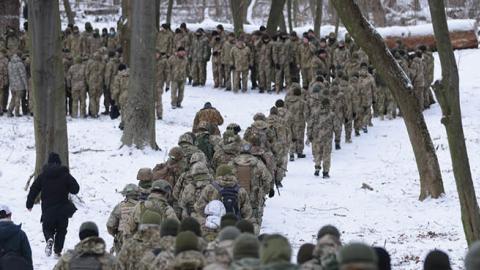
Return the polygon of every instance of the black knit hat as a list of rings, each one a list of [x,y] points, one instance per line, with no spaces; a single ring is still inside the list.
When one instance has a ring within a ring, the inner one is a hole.
[[[391,259],[389,253],[384,248],[380,247],[374,247],[374,249],[377,255],[378,259],[378,270],[391,270]]]
[[[450,261],[448,256],[445,252],[438,250],[434,250],[429,252],[429,253],[426,257],[424,263],[424,270],[451,270],[451,268]]]
[[[89,237],[95,236],[98,237],[99,235],[98,229],[97,225],[93,222],[88,221],[81,224],[79,231],[79,236],[80,240],[83,240]]]
[[[254,234],[254,226],[250,221],[243,219],[241,220],[240,220],[236,223],[236,227],[243,233],[249,233]]]
[[[238,220],[237,216],[231,213],[227,213],[226,215],[222,216],[220,225],[221,229],[222,229],[228,226],[235,226]]]
[[[48,164],[54,164],[61,165],[61,160],[59,154],[55,153],[56,152],[51,152],[48,157]]]
[[[180,225],[178,221],[174,219],[168,218],[161,224],[161,231],[160,233],[161,237],[168,236],[177,236],[179,228]]]
[[[335,226],[331,225],[325,225],[319,230],[317,236],[317,240],[328,234],[332,235],[339,239],[340,239],[341,235],[339,231]]]
[[[201,227],[199,223],[196,219],[191,217],[186,217],[188,218],[183,219],[180,225],[180,227],[179,232],[183,232],[188,231],[193,232],[196,236],[201,237],[202,235],[201,231]]]
[[[300,248],[297,255],[297,264],[301,265],[310,260],[313,259],[313,252],[315,248],[315,245],[310,243],[304,243]]]

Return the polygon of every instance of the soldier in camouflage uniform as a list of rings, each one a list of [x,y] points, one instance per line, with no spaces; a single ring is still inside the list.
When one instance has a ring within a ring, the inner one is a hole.
[[[87,83],[89,91],[89,113],[92,117],[96,118],[98,117],[100,102],[100,98],[103,92],[104,81],[105,65],[101,55],[98,53],[94,53],[93,58],[87,62],[86,71],[86,75]]]
[[[248,74],[249,68],[253,63],[253,59],[252,54],[250,48],[246,46],[244,41],[238,40],[235,47],[233,47],[230,53],[231,55],[231,62],[230,64],[234,71],[233,89],[234,93],[237,93],[239,89],[241,82],[242,92],[246,92],[248,83]]]
[[[252,208],[252,214],[256,224],[260,226],[261,224],[266,193],[271,197],[274,195],[274,184],[272,175],[262,160],[251,154],[251,144],[243,144],[240,154],[229,163],[233,168],[233,172],[238,180],[239,186],[246,190],[249,195],[250,202],[249,203]]]
[[[322,227],[319,231],[317,235],[317,243],[313,251],[313,259],[307,262],[303,265],[301,269],[309,270],[326,269],[338,269],[337,255],[336,255],[341,247],[340,234],[337,228],[331,225],[327,225]]]
[[[82,58],[84,50],[82,41],[81,43],[81,38],[79,29],[77,26],[73,26],[73,33],[69,36],[68,40],[67,45],[73,56],[73,57],[77,57],[78,56]]]
[[[295,81],[300,82],[300,65],[298,56],[300,52],[300,47],[302,42],[298,37],[297,33],[293,30],[290,34],[290,38],[287,41],[289,47],[290,63],[289,61],[290,69],[290,74],[292,81]]]
[[[297,158],[305,158],[305,155],[303,153],[304,147],[305,125],[306,120],[305,117],[305,97],[299,84],[293,83],[291,87],[285,98],[285,106],[290,113],[291,117],[290,123],[292,124],[292,132],[290,148],[290,161],[294,161],[294,154],[297,154]]]
[[[344,41],[340,41],[338,42],[338,46],[334,51],[333,62],[333,66],[338,67],[344,68],[348,62],[349,58],[350,58],[350,54],[349,50],[346,49]]]
[[[228,164],[232,160],[240,153],[241,147],[241,138],[232,131],[228,130],[223,133],[223,139],[216,148],[215,153],[212,159],[212,167],[215,171],[221,164]]]
[[[259,252],[260,247],[260,243],[254,235],[246,233],[243,233],[235,240],[233,250],[233,260],[230,266],[231,270],[256,269],[260,269],[260,256]]]
[[[160,233],[161,229],[160,225],[163,219],[161,214],[148,208],[142,213],[138,229],[131,239],[126,241],[117,257],[118,259],[118,263],[116,269],[120,270],[139,269],[141,260],[144,255],[155,249],[160,248],[161,237]]]
[[[11,117],[13,116],[13,112],[15,112],[15,116],[20,116],[20,108],[22,104],[22,99],[24,99],[26,95],[26,92],[29,88],[25,66],[18,55],[14,54],[8,64],[8,76],[9,86],[11,93],[12,97],[8,107],[8,116]],[[21,113],[25,114],[27,113],[23,108]]]
[[[104,100],[105,114],[109,114],[112,97],[111,96],[114,79],[118,72],[119,60],[114,51],[110,51],[108,54],[108,60],[105,67],[104,81],[104,85],[105,84],[103,93],[104,95]]]
[[[202,225],[204,222],[204,213],[199,213],[195,211],[194,205],[196,201],[200,196],[203,189],[209,184],[213,181],[213,177],[210,173],[205,163],[198,163],[193,165],[191,171],[191,179],[188,183],[184,183],[185,185],[179,197],[178,201],[179,205],[182,209],[182,219],[190,216],[196,218]]]
[[[156,50],[160,53],[164,53],[167,57],[171,56],[174,52],[174,38],[173,33],[169,30],[169,26],[166,24],[162,24],[157,34],[156,43]]]
[[[114,270],[117,263],[116,258],[108,253],[107,254],[105,241],[99,237],[98,228],[96,224],[92,222],[84,222],[80,227],[79,233],[80,237],[80,241],[73,250],[67,251],[59,260],[53,270],[87,269],[91,269]]]
[[[425,108],[429,108],[430,106],[431,105],[435,103],[434,97],[431,88],[434,78],[434,58],[431,51],[427,50],[427,46],[423,45],[419,46],[419,48],[422,52],[422,58],[424,65],[424,69],[425,90],[424,94]]]
[[[160,262],[165,260],[173,261],[174,257],[176,236],[177,236],[180,224],[176,220],[172,219],[168,219],[161,223],[160,233],[161,239],[160,237],[159,247],[150,251],[145,253],[140,262],[139,270],[143,270],[156,269],[154,270],[162,269]]]
[[[341,92],[337,80],[332,82],[330,89],[332,104],[332,110],[334,113],[335,118],[334,119],[334,135],[335,149],[340,151],[341,147],[341,138],[343,125],[345,122],[345,118],[347,107],[345,96],[343,92]]]
[[[170,183],[170,185],[174,188],[180,177],[187,169],[188,162],[186,160],[183,151],[181,147],[176,146],[171,149],[168,154],[168,159],[165,163],[157,164],[152,170],[153,180],[165,180]]]
[[[330,81],[330,63],[329,65],[330,60],[328,56],[328,52],[324,49],[319,49],[317,55],[311,60],[312,74],[322,74],[322,75],[326,81]]]
[[[112,99],[116,105],[117,104],[121,111],[121,116],[122,120],[120,126],[122,129],[125,117],[126,109],[128,99],[128,93],[129,75],[129,71],[124,64],[120,64],[118,68],[118,74],[114,78],[112,89]]]
[[[169,80],[171,84],[171,101],[172,109],[181,108],[181,104],[183,100],[185,83],[187,75],[187,71],[188,61],[186,57],[186,53],[184,47],[179,47],[176,54],[171,56],[168,61],[169,65],[169,72],[170,76]]]
[[[131,237],[132,228],[127,228],[128,224],[132,224],[128,220],[133,217],[132,214],[134,208],[138,202],[139,194],[140,193],[139,189],[136,185],[132,184],[127,184],[124,188],[121,193],[125,198],[123,201],[116,205],[111,213],[107,222],[107,229],[108,233],[114,237],[113,251],[118,254],[124,242]]]
[[[291,141],[290,129],[285,118],[282,118],[279,114],[277,107],[272,107],[270,110],[270,114],[267,119],[268,124],[270,129],[274,132],[275,138],[273,141],[272,148],[275,159],[277,169],[274,176],[276,183],[281,183],[286,172],[286,165],[288,161],[289,147],[286,147]]]
[[[156,89],[155,93],[156,101],[156,113],[159,120],[163,119],[163,111],[162,96],[166,85],[166,91],[170,90],[169,89],[169,84],[168,80],[169,76],[168,59],[168,55],[163,52],[159,52],[157,48],[157,52],[156,56],[157,60],[156,64]]]
[[[171,185],[167,181],[163,180],[158,180],[153,182],[150,190],[150,194],[145,202],[143,201],[136,205],[133,211],[133,218],[129,224],[128,224],[130,228],[133,228],[134,232],[138,231],[139,226],[138,226],[141,222],[142,215],[147,211],[154,212],[160,216],[162,221],[168,218],[176,219],[178,220],[174,210],[168,203],[169,196],[171,195],[172,189]]]
[[[260,93],[263,93],[264,91],[271,92],[271,86],[272,78],[271,76],[272,72],[273,54],[273,48],[271,40],[269,36],[266,34],[263,36],[259,45],[260,46],[259,51],[258,69],[259,73],[259,83]]]
[[[273,47],[273,63],[275,67],[275,89],[277,94],[282,90],[282,86],[285,79],[286,87],[289,87],[291,83],[290,64],[290,57],[291,57],[288,43],[286,42],[287,38],[287,33],[281,33],[278,38]]]
[[[5,36],[5,49],[9,50],[8,51],[8,54],[10,58],[18,52],[20,48],[20,40],[17,32],[13,27],[9,26],[8,25],[7,30]]]
[[[371,117],[371,113],[372,115],[371,109],[373,102],[375,87],[375,81],[372,75],[368,72],[368,68],[366,63],[362,63],[357,86],[359,90],[360,100],[360,108],[359,108],[362,130],[363,128],[364,133],[368,133],[367,126]]]
[[[218,88],[223,86],[224,85],[224,81],[223,79],[224,75],[224,71],[222,67],[222,54],[221,56],[223,41],[220,35],[215,31],[213,31],[212,34],[211,49],[212,47],[212,69],[214,84],[214,88]]]
[[[224,74],[225,86],[227,91],[230,91],[232,86],[231,78],[232,68],[231,64],[232,62],[232,58],[231,53],[232,49],[235,45],[235,35],[232,33],[230,33],[227,38],[227,39],[223,44],[221,54],[221,62],[223,66],[224,70]]]
[[[302,43],[299,47],[298,59],[298,63],[301,71],[302,79],[302,85],[304,89],[307,89],[309,85],[313,80],[312,68],[311,61],[315,54],[315,49],[316,51],[315,45],[310,42],[308,37],[304,37]]]
[[[417,50],[410,63],[409,69],[409,73],[411,81],[413,85],[413,91],[418,101],[418,107],[423,111],[425,102],[424,99],[425,86],[424,73],[422,59],[422,52],[419,50]]]
[[[334,127],[334,121],[335,117],[333,112],[331,110],[330,99],[323,99],[321,102],[321,106],[317,106],[312,110],[312,114],[307,121],[307,135],[308,139],[312,144],[312,153],[314,157],[315,165],[315,171],[314,175],[318,176],[323,164],[323,178],[329,178],[329,175],[331,159],[332,143]]]
[[[207,122],[210,126],[212,131],[209,133],[212,135],[220,135],[220,131],[218,127],[219,126],[223,125],[224,120],[222,116],[219,111],[215,108],[214,108],[210,102],[206,102],[203,107],[195,116],[193,124],[192,131],[193,133],[197,133],[198,131],[199,124],[202,122]]]
[[[195,234],[189,231],[179,233],[176,239],[175,250],[175,257],[173,261],[168,264],[170,265],[165,268],[167,269],[183,269],[198,270],[203,269],[206,265],[206,261],[203,255],[199,249],[199,240]]]
[[[387,93],[389,90],[386,85],[384,81],[376,71],[374,75],[375,81],[375,85],[376,85],[375,89],[374,98],[375,102],[374,107],[374,113],[376,112],[377,116],[381,119],[379,120],[384,120],[384,118],[386,111],[386,97]]]
[[[75,61],[74,65],[72,65],[68,71],[67,76],[67,86],[71,89],[72,95],[72,111],[71,115],[73,118],[77,118],[79,114],[80,109],[80,117],[84,118],[86,115],[86,107],[85,103],[86,97],[86,75],[85,66],[82,62],[82,60],[80,56],[75,57]]]
[[[237,193],[237,200],[238,204],[237,208],[240,213],[234,213],[238,215],[243,219],[252,220],[252,205],[251,207],[249,196],[247,192],[244,188],[239,186],[238,181],[233,171],[233,167],[228,165],[223,165],[218,167],[215,180],[210,184],[205,187],[202,191],[200,196],[196,202],[194,206],[196,212],[204,214],[205,206],[210,202],[214,200],[221,200],[222,198],[221,191],[226,188],[235,190]]]
[[[9,93],[8,84],[8,62],[7,53],[5,49],[0,49],[0,116],[2,116],[7,106]]]
[[[152,170],[149,168],[140,168],[137,173],[137,177],[136,178],[139,182],[138,181],[139,194],[139,200],[145,201],[147,198],[150,194],[150,189],[152,185],[153,181],[153,177]]]
[[[233,249],[235,240],[241,233],[236,227],[232,226],[227,226],[221,230],[216,240],[209,243],[204,253],[207,260],[208,265],[203,269],[207,270],[226,269],[227,270],[233,259]]]
[[[260,253],[261,269],[270,270],[278,269],[291,270],[295,270],[299,267],[290,262],[292,254],[292,249],[288,239],[278,234],[273,234],[271,235],[267,235],[263,240],[261,244]]]
[[[195,138],[194,140],[195,135],[192,133],[187,132],[187,133],[181,135],[179,139],[178,145],[181,147],[184,154],[184,157],[187,162],[190,163],[191,158],[194,153],[202,152],[203,153],[196,145],[195,147]]]
[[[360,64],[361,64],[359,55],[358,51],[356,51],[352,53],[351,57],[347,62],[345,65],[345,69],[344,69],[347,76],[347,77],[352,78],[353,76],[353,74],[358,73],[360,69]]]
[[[337,255],[338,261],[338,269],[356,269],[361,270],[378,269],[378,258],[377,254],[373,248],[369,246],[362,243],[350,243],[339,250]],[[424,269],[440,269],[442,268],[449,269],[450,267],[447,256],[447,264],[439,263],[432,267],[425,266]]]
[[[192,60],[192,74],[193,82],[192,86],[205,86],[206,70],[206,64],[210,59],[210,47],[208,42],[208,38],[203,34],[203,30],[199,29],[196,32],[192,42],[192,48],[190,56]]]
[[[345,143],[351,143],[352,141],[351,139],[353,123],[353,97],[355,89],[349,82],[344,71],[337,72],[339,92],[343,93],[345,101],[344,115],[345,139]]]

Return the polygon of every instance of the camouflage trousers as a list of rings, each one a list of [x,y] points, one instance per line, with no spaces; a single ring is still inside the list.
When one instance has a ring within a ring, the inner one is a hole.
[[[8,114],[11,115],[12,115],[13,111],[15,114],[15,116],[20,116],[20,109],[22,105],[22,100],[26,94],[26,90],[12,90],[11,93],[12,97],[8,107]],[[25,110],[24,112],[23,110],[23,114],[26,114]]]
[[[300,121],[294,121],[292,131],[293,129],[292,137],[292,141],[290,145],[290,154],[298,154],[303,153],[304,147],[305,127],[305,122],[303,119]]]
[[[373,106],[374,114],[375,118],[376,117],[380,116],[382,119],[385,114],[385,91],[389,91],[388,90],[387,88],[377,88],[377,90],[375,94],[375,102]]]
[[[155,100],[156,106],[155,105],[156,110],[157,118],[162,118],[163,116],[163,106],[162,97],[164,90],[163,91],[164,85],[164,81],[160,80],[158,80],[156,86],[155,96]]]
[[[248,81],[248,69],[243,71],[236,70],[235,69],[234,74],[233,91],[236,93],[238,92],[240,85],[240,81],[241,79],[241,84],[242,92],[246,92],[247,91]]]
[[[335,115],[334,122],[334,139],[336,143],[340,143],[341,139],[342,132],[344,120],[343,114],[339,114],[341,115]]]
[[[283,149],[282,150],[277,152],[275,156],[276,158],[277,165],[277,169],[275,175],[275,180],[281,182],[286,175],[286,172],[288,164],[288,151],[289,151],[288,147],[283,147]],[[286,145],[288,144],[283,144]]]
[[[110,111],[111,97],[111,88],[109,86],[105,86],[103,90],[103,94],[104,98],[103,102],[105,110],[105,111],[109,112]]]
[[[325,172],[329,172],[331,164],[331,160],[332,144],[331,140],[332,139],[324,141],[320,140],[314,140],[312,143],[312,152],[314,159],[315,167],[317,168],[321,168],[323,164],[323,171]]]
[[[363,107],[362,114],[362,127],[365,128],[370,124],[371,124],[372,115],[372,111],[371,106],[367,106],[369,107]]]
[[[185,81],[172,81],[171,84],[171,104],[173,108],[180,107],[183,100],[184,95],[184,91]]]
[[[290,74],[291,80],[297,80],[295,81],[300,82],[300,75],[301,71],[297,64],[293,63],[291,64],[290,65]]]
[[[217,88],[224,84],[223,79],[224,76],[223,71],[222,65],[220,60],[220,56],[214,56],[212,59],[212,68],[214,84],[214,87]]]
[[[387,118],[388,119],[392,120],[390,119],[396,118],[397,114],[397,105],[390,90],[388,88],[385,97],[385,106]]]
[[[436,103],[435,102],[434,96],[430,86],[430,83],[428,83],[426,87],[424,89],[424,107],[427,108],[432,104]]]
[[[263,66],[259,67],[259,86],[261,90],[267,91],[271,91],[271,85],[272,79],[271,75],[272,73],[271,69],[272,70],[271,66],[267,65],[265,66]]]
[[[303,88],[308,88],[310,83],[311,83],[313,79],[312,70],[311,68],[301,68],[302,84]]]
[[[74,118],[78,118],[79,114],[79,110],[80,112],[80,117],[84,118],[86,115],[86,89],[72,89],[72,112],[71,116]]]
[[[206,68],[205,62],[201,61],[192,61],[192,74],[193,83],[201,85],[204,85],[205,83],[205,79],[206,73],[205,66]]]
[[[231,70],[229,65],[227,64],[222,65],[224,66],[224,87],[226,87],[226,90],[231,90]]]
[[[2,109],[3,110],[7,109],[8,105],[9,93],[9,89],[8,85],[6,85],[2,88],[4,89],[0,88],[0,96],[1,94],[0,101],[1,101],[0,106]]]
[[[345,133],[345,141],[348,143],[352,142],[351,141],[352,132],[353,124],[353,119],[351,118],[346,118],[343,123],[344,123]]]
[[[363,108],[359,108],[355,113],[354,115],[353,124],[355,132],[358,132],[363,126]]]
[[[288,87],[291,83],[290,65],[288,63],[283,65],[282,65],[278,68],[276,68],[275,80],[275,84],[276,92],[278,93],[282,89],[283,83],[284,81],[285,83],[285,87]]]
[[[89,111],[90,115],[94,117],[98,116],[99,111],[100,107],[100,98],[102,94],[102,89],[98,89],[90,88],[89,91]]]

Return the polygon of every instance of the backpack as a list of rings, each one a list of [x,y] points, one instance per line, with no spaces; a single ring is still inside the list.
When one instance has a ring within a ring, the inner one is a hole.
[[[74,255],[69,264],[69,269],[72,270],[102,270],[102,265],[100,261],[98,260],[97,256],[85,254],[83,255],[75,254],[77,255]]]
[[[235,186],[231,187],[221,187],[218,183],[214,182],[213,185],[217,190],[220,194],[221,198],[220,199],[224,205],[226,210],[226,213],[230,213],[236,215],[240,220],[241,216],[240,209],[238,199],[238,193],[240,189],[240,186],[236,184]]]
[[[252,181],[254,177],[253,174],[253,170],[251,166],[249,165],[245,165],[235,164],[236,172],[236,176],[238,180],[239,186],[243,188],[250,194],[251,190]]]
[[[209,135],[207,134],[199,134],[195,142],[196,146],[204,153],[207,158],[207,160],[210,162],[212,160],[214,153],[214,146],[211,144]]]
[[[8,270],[12,269],[19,270],[33,270],[33,266],[29,264],[29,263],[26,259],[16,252],[12,251],[5,250],[5,248],[0,245],[0,270]]]

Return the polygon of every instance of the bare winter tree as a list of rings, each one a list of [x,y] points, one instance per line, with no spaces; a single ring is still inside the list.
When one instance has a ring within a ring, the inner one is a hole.
[[[291,33],[293,30],[292,13],[292,0],[287,0],[287,12],[288,24],[288,28]]]
[[[122,0],[121,6],[122,8],[122,16],[118,24],[120,42],[121,44],[123,57],[125,64],[130,65],[130,51],[131,29],[131,0]]]
[[[323,13],[323,0],[316,0],[316,7],[314,25],[314,32],[319,38],[320,36],[320,31]]]
[[[129,146],[133,145],[141,149],[148,145],[154,149],[159,149],[156,143],[155,134],[154,85],[155,85],[155,43],[156,39],[155,18],[155,10],[151,8],[151,0],[132,0],[131,29],[130,74],[128,93],[128,100],[124,117],[125,121],[125,126],[122,138],[122,144]]]
[[[73,12],[72,11],[71,6],[69,0],[63,0],[63,3],[66,14],[67,15],[68,23],[74,25],[75,23],[75,16]]]
[[[444,189],[439,165],[434,146],[425,122],[421,109],[417,104],[417,100],[413,92],[411,83],[405,73],[393,57],[382,38],[362,15],[360,10],[354,0],[331,0],[334,6],[343,23],[356,42],[367,54],[373,65],[385,81],[402,111],[404,120],[412,146],[415,157],[420,178],[421,188],[419,199],[423,200],[428,197],[438,198],[444,193]]]
[[[243,31],[242,6],[242,1],[238,0],[230,0],[230,6],[233,20],[234,30],[234,31],[237,36]]]
[[[277,1],[272,1],[272,2],[267,23],[267,32],[272,36],[277,30],[277,29],[282,22],[282,18],[283,20],[283,24],[284,22],[283,10],[285,5],[286,0],[275,0]]]
[[[386,13],[381,0],[373,0],[375,1],[371,1],[371,8],[373,16],[373,20],[375,24],[376,27],[385,27],[386,25]]]
[[[175,0],[168,0],[167,9],[166,22],[169,24],[171,24],[171,20],[173,7],[173,1]]]
[[[30,51],[32,59],[31,68],[34,108],[34,125],[36,156],[35,174],[37,175],[45,163],[50,152],[55,152],[59,154],[63,163],[68,167],[68,143],[66,119],[64,72],[61,55],[61,29],[59,6],[58,0],[28,0],[29,20],[29,33],[32,46]]]
[[[459,196],[461,211],[461,215],[466,238],[469,245],[475,241],[480,239],[480,212],[473,183],[463,128],[461,113],[459,90],[459,78],[457,66],[450,39],[447,21],[443,1],[429,0],[430,11],[436,42],[441,64],[442,75],[442,79],[435,82],[434,87],[435,93],[443,113],[442,122],[446,129],[452,163],[453,171]]]

